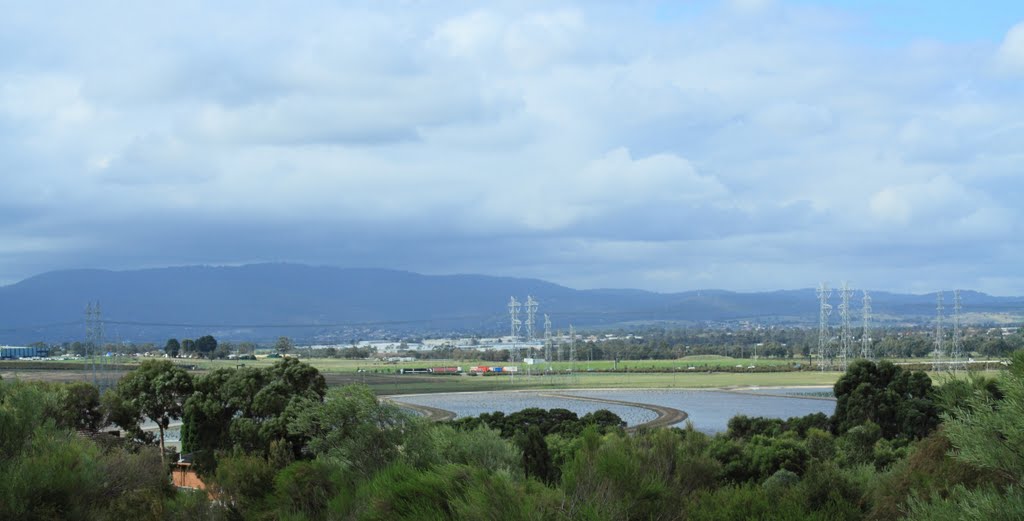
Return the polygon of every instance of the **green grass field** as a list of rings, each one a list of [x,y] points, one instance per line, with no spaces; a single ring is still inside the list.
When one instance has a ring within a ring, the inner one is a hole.
[[[580,360],[573,364],[569,362],[554,362],[534,365],[532,370],[539,371],[549,368],[555,371],[566,371],[572,369],[574,365],[577,372],[618,370],[623,371],[687,371],[691,366],[696,371],[707,370],[719,367],[723,368],[748,367],[752,365],[756,367],[783,367],[805,362],[799,360],[761,359],[757,360],[743,359],[712,355],[688,357],[675,360],[624,360],[617,363],[606,360],[590,361]],[[479,365],[492,366],[518,365],[521,371],[526,371],[528,365],[521,363],[513,364],[509,362],[492,362],[477,360],[423,360],[412,362],[391,363],[363,360],[355,360],[312,358],[302,360],[313,365],[323,373],[342,372],[354,372],[361,369],[373,372],[393,371],[404,368],[451,366],[458,366],[464,369]],[[194,365],[200,368],[207,369],[222,367],[235,367],[239,365],[260,367],[272,364],[276,359],[261,358],[255,361],[211,360],[179,360],[178,363]]]
[[[607,388],[721,388],[759,386],[832,386],[841,373],[835,372],[777,372],[768,373],[589,373],[546,375],[487,376],[398,375],[367,374],[327,375],[328,382],[333,385],[343,385],[347,383],[364,383],[379,394],[399,394],[544,389]]]
[[[395,364],[362,360],[322,359],[303,359],[323,372],[330,387],[362,382],[379,394],[395,394],[534,389],[605,388],[721,388],[756,386],[832,386],[841,375],[840,371],[798,371],[757,372],[746,367],[768,368],[792,364],[789,360],[753,360],[714,356],[704,356],[673,360],[619,361],[618,372],[597,372],[612,369],[614,365],[612,361],[576,362],[576,371],[566,374],[571,365],[567,362],[550,364],[557,374],[542,374],[549,364],[534,366],[518,365],[521,371],[514,376],[399,375],[396,370],[403,368],[449,366],[460,366],[464,369],[478,365],[499,365],[491,362],[471,361],[433,360]],[[90,378],[87,361],[45,362],[0,362],[0,376],[61,381]],[[277,359],[262,358],[254,361],[210,360],[191,360],[179,359],[174,362],[202,371],[220,368],[271,366]],[[137,358],[124,357],[106,360],[111,367],[122,373],[142,360]],[[951,377],[948,373],[930,374],[937,384]],[[715,367],[737,372],[714,371]]]

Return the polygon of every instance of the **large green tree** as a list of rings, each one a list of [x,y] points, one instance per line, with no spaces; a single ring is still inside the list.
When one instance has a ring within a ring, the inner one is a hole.
[[[97,387],[87,382],[74,382],[61,385],[55,390],[58,407],[54,415],[58,425],[77,430],[88,430],[95,431],[106,423],[105,415],[101,405],[101,397]]]
[[[195,340],[195,350],[201,355],[212,359],[217,348],[218,344],[217,340],[211,335],[206,335]]]
[[[145,360],[138,368],[128,373],[119,381],[115,391],[120,403],[136,425],[121,425],[126,428],[137,427],[138,419],[147,418],[157,424],[159,432],[159,442],[162,458],[165,450],[165,432],[171,420],[182,418],[183,404],[193,391],[192,377],[183,369],[166,360]],[[118,421],[127,421],[126,417]]]
[[[278,353],[283,354],[289,352],[294,349],[294,344],[290,338],[281,335],[275,343],[275,349]]]
[[[933,399],[934,392],[931,379],[923,371],[906,371],[888,361],[875,362],[864,360],[854,362],[833,387],[837,402],[833,420],[833,428],[840,434],[869,421],[879,425],[883,437],[888,439],[899,438],[914,439],[924,437],[939,425],[938,409]]]
[[[523,468],[527,477],[533,477],[547,484],[552,484],[557,476],[557,470],[553,463],[546,440],[537,425],[531,425],[527,431],[516,436],[516,443],[522,451]]]
[[[322,401],[326,391],[326,381],[315,368],[296,359],[282,359],[269,368],[216,369],[196,381],[194,393],[185,404],[182,437],[182,451],[196,453],[199,464],[212,471],[215,451],[237,448],[250,452],[265,452],[273,441],[284,441],[293,452],[299,452],[304,444],[303,437],[289,433],[288,425],[296,411],[299,403]]]
[[[308,449],[314,454],[344,461],[350,470],[364,476],[368,476],[397,457],[404,433],[410,429],[409,417],[393,404],[379,401],[369,388],[359,385],[351,385],[331,392],[323,404],[308,403],[300,409],[289,427],[291,433],[309,439]]]
[[[165,352],[169,357],[173,358],[177,357],[181,349],[181,345],[176,338],[172,338],[167,340],[164,349]]]

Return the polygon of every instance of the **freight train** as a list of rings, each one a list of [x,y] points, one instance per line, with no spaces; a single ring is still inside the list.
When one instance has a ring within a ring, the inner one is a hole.
[[[462,374],[463,372],[462,367],[424,367],[422,368],[405,368],[399,369],[399,374],[447,374],[451,375]]]

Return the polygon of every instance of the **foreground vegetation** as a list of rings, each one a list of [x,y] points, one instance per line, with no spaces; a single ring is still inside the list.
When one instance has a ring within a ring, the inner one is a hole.
[[[834,385],[838,405],[832,417],[819,414],[787,420],[735,417],[724,434],[710,436],[692,429],[656,429],[627,434],[616,416],[604,410],[581,418],[565,410],[498,413],[448,423],[432,424],[378,400],[368,386],[354,385],[328,390],[324,375],[311,366],[290,358],[262,367],[218,368],[196,378],[168,361],[147,361],[102,396],[93,386],[0,381],[0,519],[601,519],[673,520],[740,519],[1018,519],[1024,516],[1024,422],[1024,351],[998,380],[977,376],[934,384],[927,374],[858,360]],[[191,453],[208,492],[180,491],[169,486],[168,469],[176,454],[160,449],[161,434],[175,420],[182,419],[183,451]],[[111,422],[125,432],[124,439],[91,433]],[[144,419],[157,424],[157,436],[139,427]]]

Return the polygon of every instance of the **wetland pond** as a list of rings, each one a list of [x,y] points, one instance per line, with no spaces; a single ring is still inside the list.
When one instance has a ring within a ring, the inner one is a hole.
[[[829,398],[831,388],[771,388],[773,389],[719,390],[641,389],[490,392],[433,394],[394,396],[394,402],[426,406],[451,411],[458,417],[474,416],[495,411],[510,413],[533,407],[545,409],[560,408],[567,409],[581,416],[600,409],[606,409],[618,415],[630,426],[646,423],[656,418],[656,413],[638,406],[594,401],[603,399],[675,408],[685,412],[696,429],[708,433],[725,432],[729,418],[739,415],[785,418],[807,415],[820,412],[830,416],[834,411],[835,401]]]

